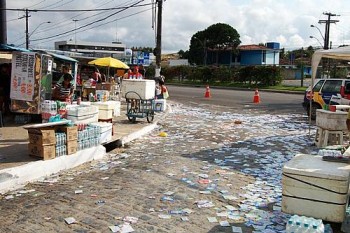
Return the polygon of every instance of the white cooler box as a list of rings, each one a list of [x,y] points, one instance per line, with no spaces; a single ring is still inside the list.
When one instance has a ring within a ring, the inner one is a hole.
[[[155,96],[155,81],[153,80],[146,80],[140,79],[142,80],[134,79],[125,79],[122,81],[121,92],[122,90],[122,95],[124,98],[133,99],[145,99],[145,100],[149,99],[153,99]],[[132,93],[130,92],[135,92],[138,94]]]
[[[99,113],[98,107],[90,105],[71,105],[68,107],[67,105],[67,120],[71,120],[73,123],[86,124],[92,123],[94,122],[98,122],[98,111]]]
[[[317,156],[302,154],[298,154],[291,160],[284,165],[282,177],[282,211],[286,213],[306,216],[333,222],[343,222],[345,217],[348,200],[349,181],[350,165],[343,163],[339,163],[323,161],[321,156]]]
[[[162,112],[166,111],[166,99],[156,99],[154,103],[154,110],[158,112]]]
[[[104,143],[108,142],[112,140],[112,129],[113,125],[112,123],[102,122],[95,122],[97,123],[93,123],[90,125],[99,126],[101,128],[100,141],[100,143]]]
[[[99,119],[103,119],[104,120],[113,118],[113,116],[120,116],[120,105],[121,107],[120,101],[107,101],[105,102],[92,102],[92,105],[94,105],[98,107],[99,111]]]

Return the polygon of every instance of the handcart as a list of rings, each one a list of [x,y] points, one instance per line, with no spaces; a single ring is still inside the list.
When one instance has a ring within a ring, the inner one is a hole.
[[[147,118],[148,123],[151,123],[154,119],[155,112],[154,109],[155,103],[154,105],[155,100],[153,99],[141,99],[141,96],[137,93],[133,91],[128,91],[125,95],[127,106],[127,116],[129,121],[134,123],[136,122],[136,118]]]

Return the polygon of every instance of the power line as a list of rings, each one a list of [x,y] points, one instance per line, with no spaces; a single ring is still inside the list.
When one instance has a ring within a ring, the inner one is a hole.
[[[137,5],[139,3],[145,0],[139,0],[139,1],[135,3],[128,7],[122,7],[124,8],[120,10],[101,19],[87,24],[82,26],[81,26],[75,30],[76,29],[71,30],[61,33],[51,36],[49,36],[45,38],[37,39],[31,41],[38,41],[52,38],[63,35],[67,34],[74,31],[79,30],[83,28],[85,28],[91,25],[98,23],[111,17],[115,15],[132,7]]]
[[[54,36],[50,36],[42,39],[50,38],[50,37],[54,37],[58,36],[62,34],[62,35],[71,34],[68,32],[74,32],[79,29],[86,27],[95,23],[97,23],[106,19],[112,16],[129,8],[134,7],[138,7],[143,6],[142,4],[138,5],[136,5],[143,1],[144,0],[136,2],[131,0],[127,0],[129,1],[124,1],[124,5],[126,3],[130,3],[134,2],[134,4],[130,5],[131,6],[118,7],[119,9],[123,9],[118,12],[112,14],[106,17],[94,20],[94,21],[87,24],[76,29],[71,30],[64,33],[58,34]],[[39,31],[41,31],[39,34],[49,31],[53,30],[57,30],[57,27],[53,28],[54,27],[51,27],[47,30],[45,30],[45,26],[44,28]],[[15,42],[24,38],[24,36],[14,40],[14,42]],[[66,21],[70,21],[68,22],[71,23],[71,20],[65,20],[65,21],[61,21],[60,24],[64,23]],[[100,6],[105,5],[111,2],[112,1],[108,1],[105,3]],[[41,40],[41,39],[34,39],[30,41],[36,41]],[[83,12],[85,13],[76,14],[79,15],[85,14],[88,12]],[[101,14],[96,14],[92,16],[96,16]],[[18,46],[20,46],[24,44],[23,42],[22,44]],[[85,17],[88,18],[92,18],[90,17]],[[123,4],[122,2],[119,6],[122,4]],[[113,9],[115,8],[111,8],[109,9]],[[74,17],[75,16],[71,17],[74,18]],[[79,21],[81,21],[80,18]],[[148,4],[143,4],[146,5]]]
[[[131,14],[127,16],[122,17],[114,19],[104,23],[91,27],[84,31],[87,31],[101,26],[115,22],[115,20],[119,20],[131,17],[135,15],[143,13],[147,11],[152,10],[152,8],[148,8],[150,9],[143,10],[136,13]],[[49,39],[45,39],[46,42],[57,40],[57,39],[65,37],[66,35],[61,35],[63,36],[59,36],[54,38]],[[68,34],[67,35],[72,35],[75,33],[73,32]],[[19,45],[18,46],[24,45],[24,43]],[[36,44],[34,43],[34,45],[38,45]]]
[[[45,10],[35,9],[28,9],[29,12],[86,12],[101,11],[120,10],[122,10],[126,8],[124,7],[113,7],[111,8],[90,9],[54,9],[50,10],[50,9]],[[15,11],[25,11],[25,9],[6,8],[6,9],[1,8],[0,10]],[[129,8],[145,6],[151,5],[151,3],[147,3],[147,4],[136,5],[135,3],[133,6],[127,7]],[[144,1],[144,0],[140,1],[137,3]]]

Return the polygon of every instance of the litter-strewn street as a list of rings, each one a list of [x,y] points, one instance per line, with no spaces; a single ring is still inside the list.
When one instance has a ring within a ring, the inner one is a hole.
[[[201,106],[195,107],[173,104],[171,113],[161,123],[159,128],[148,136],[136,141],[125,148],[112,151],[105,160],[94,162],[26,186],[25,188],[2,196],[0,208],[2,214],[0,232],[118,232],[118,228],[122,232],[150,232],[241,232],[279,232],[284,230],[287,216],[281,212],[281,173],[283,164],[297,153],[312,153],[309,140],[307,119],[300,115],[272,115],[246,110],[238,114],[219,110],[204,110]]]

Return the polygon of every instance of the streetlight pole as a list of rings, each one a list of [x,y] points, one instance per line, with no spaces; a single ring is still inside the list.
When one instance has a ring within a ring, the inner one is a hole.
[[[51,21],[43,22],[38,25],[31,33],[28,33],[28,21],[26,21],[26,49],[29,49],[30,39],[30,38],[37,29],[42,25],[47,23],[51,23]]]
[[[326,43],[325,38],[322,33],[320,29],[316,26],[314,25],[310,25],[310,27],[312,27],[316,28],[319,32],[324,42],[324,45],[321,46],[325,49],[327,47],[325,43]]]
[[[315,39],[316,39],[322,48],[323,48],[323,45],[317,37],[311,36],[310,37],[310,38]]]

